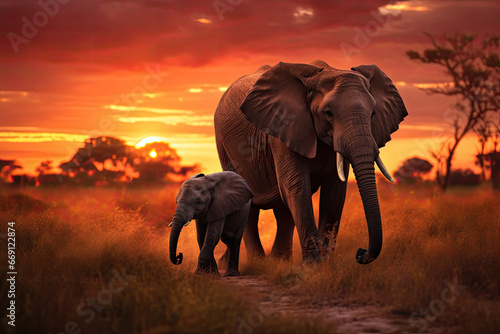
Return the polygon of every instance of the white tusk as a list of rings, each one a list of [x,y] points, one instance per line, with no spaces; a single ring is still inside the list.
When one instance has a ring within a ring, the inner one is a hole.
[[[173,223],[173,221],[169,223],[168,226],[169,227],[171,227]]]
[[[337,162],[337,170],[339,178],[342,182],[345,182],[346,180],[344,172],[344,158],[341,153],[337,152],[336,156]]]
[[[191,221],[192,220],[188,220],[184,225],[184,226],[188,226]]]
[[[376,163],[378,167],[383,174],[389,181],[394,183],[395,182],[393,178],[383,163],[379,155],[376,160]]]

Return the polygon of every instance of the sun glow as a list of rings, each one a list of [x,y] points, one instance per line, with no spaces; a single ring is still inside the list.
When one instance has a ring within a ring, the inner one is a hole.
[[[442,83],[414,83],[413,86],[422,89],[443,88],[453,87],[453,83],[451,82],[446,82]]]
[[[424,6],[415,6],[404,4],[389,4],[383,7],[390,10],[403,11],[428,11],[428,8]]]
[[[151,136],[144,138],[138,142],[135,146],[136,148],[140,148],[145,146],[147,144],[155,142],[166,142],[166,139],[161,137]],[[154,157],[151,154],[153,151],[150,154],[150,156]],[[156,152],[154,152],[155,156],[156,158]]]
[[[151,158],[156,158],[157,156],[157,154],[155,150],[151,150],[149,154]]]
[[[212,21],[208,19],[204,18],[200,18],[195,21],[205,24],[210,24]]]

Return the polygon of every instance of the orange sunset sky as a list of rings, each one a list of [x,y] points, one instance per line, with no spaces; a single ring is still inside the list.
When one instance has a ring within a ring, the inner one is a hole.
[[[122,138],[133,146],[146,137],[159,136],[177,149],[184,164],[201,163],[205,173],[220,171],[220,167],[215,146],[213,114],[223,92],[236,78],[254,71],[263,64],[273,65],[279,62],[308,62],[320,58],[334,67],[345,69],[362,64],[377,64],[396,84],[410,113],[381,154],[388,169],[394,171],[403,159],[416,155],[429,159],[428,149],[436,146],[449,131],[450,125],[443,115],[456,102],[455,98],[427,94],[417,87],[449,80],[441,68],[412,61],[406,55],[407,50],[422,50],[431,45],[424,33],[499,33],[500,1],[481,1],[443,0],[433,1],[339,0],[331,1],[209,0],[205,1],[173,0],[1,0],[0,5],[0,159],[16,159],[25,168],[20,172],[31,173],[42,160],[51,159],[56,165],[72,156],[88,136],[110,135]],[[472,165],[476,151],[476,139],[470,138],[461,144],[453,167]]]

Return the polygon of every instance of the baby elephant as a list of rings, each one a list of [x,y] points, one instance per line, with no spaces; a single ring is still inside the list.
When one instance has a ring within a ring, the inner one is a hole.
[[[183,257],[182,253],[177,255],[177,245],[181,228],[189,224],[192,219],[196,219],[197,239],[200,251],[196,273],[214,273],[219,274],[216,262],[213,253],[216,246],[220,240],[227,245],[229,254],[228,261],[228,269],[224,276],[239,276],[238,266],[240,245],[243,233],[247,220],[253,193],[241,176],[233,172],[225,171],[208,175],[198,174],[185,181],[181,186],[176,198],[177,207],[172,222],[168,225],[172,227],[170,238],[170,260],[176,265],[181,264]]]

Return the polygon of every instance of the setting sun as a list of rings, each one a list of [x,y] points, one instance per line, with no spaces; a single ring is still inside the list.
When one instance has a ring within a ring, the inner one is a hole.
[[[152,150],[149,154],[151,158],[156,158],[157,156],[157,154],[155,150]]]

